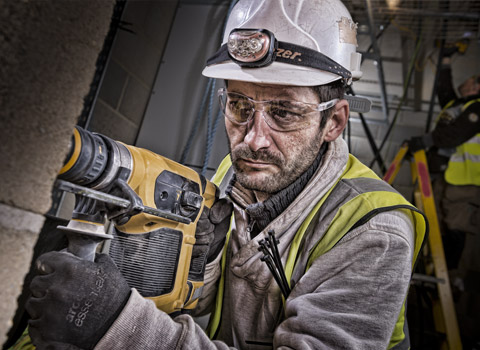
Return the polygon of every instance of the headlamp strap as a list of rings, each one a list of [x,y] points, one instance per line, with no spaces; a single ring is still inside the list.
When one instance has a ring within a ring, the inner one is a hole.
[[[211,57],[207,59],[207,66],[224,62],[232,59],[229,56],[227,44],[223,44],[218,51],[214,53]]]
[[[327,56],[317,51],[298,45],[286,42],[277,41],[277,47],[273,56],[272,54],[272,61],[267,64],[263,61],[261,66],[264,66],[273,63],[273,61],[302,66],[315,68],[320,70],[325,71],[341,76],[347,82],[351,81],[352,76],[351,72],[344,67]],[[258,68],[259,66],[252,62],[246,64],[235,59],[229,53],[227,44],[224,44],[214,55],[207,60],[207,65],[211,65],[220,63],[231,60],[243,67],[252,68]]]

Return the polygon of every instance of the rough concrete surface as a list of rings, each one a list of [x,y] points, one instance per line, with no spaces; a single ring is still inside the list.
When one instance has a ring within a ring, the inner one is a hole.
[[[84,97],[88,92],[95,69],[95,63],[109,27],[114,1],[34,1],[0,0],[0,140],[0,152],[2,158],[0,193],[0,202],[39,213],[45,213],[49,208],[52,183],[64,160],[73,126],[82,110]]]
[[[2,268],[0,271],[0,281],[2,281],[2,286],[0,308],[0,344],[4,343],[6,339],[6,333],[12,325],[12,317],[16,311],[17,305],[16,300],[21,291],[22,287],[23,276],[28,272],[32,255],[33,246],[35,245],[37,236],[44,222],[44,216],[26,211],[10,207],[0,203],[0,265]]]
[[[73,128],[82,109],[84,97],[88,92],[95,70],[95,64],[109,28],[115,0],[73,0],[67,1],[41,0],[0,0],[0,153],[1,157],[0,176],[0,256],[2,288],[0,294],[0,344],[3,344],[17,306],[17,296],[21,289],[25,274],[29,269],[34,245],[43,223],[43,215],[50,207],[52,185],[66,155]]]

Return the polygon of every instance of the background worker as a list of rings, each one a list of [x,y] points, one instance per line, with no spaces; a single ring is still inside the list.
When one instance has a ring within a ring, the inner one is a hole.
[[[427,149],[428,162],[442,237],[443,245],[453,293],[456,304],[456,312],[465,347],[477,347],[480,342],[478,334],[479,314],[471,312],[473,302],[478,299],[478,291],[472,287],[478,279],[478,272],[474,269],[480,262],[477,253],[480,245],[480,73],[480,46],[478,42],[471,42],[466,51],[462,50],[465,40],[448,47],[442,61],[437,90],[438,99],[442,109],[433,131],[425,135],[413,138],[408,142],[410,151]],[[464,255],[465,247],[469,247],[470,253]]]
[[[227,198],[202,215],[196,237],[218,242],[226,233],[233,202],[233,219],[222,255],[211,249],[205,276],[205,288],[196,313],[212,312],[208,336],[188,314],[172,317],[157,309],[154,304],[129,288],[109,257],[100,255],[95,262],[87,262],[65,253],[48,253],[37,260],[39,275],[31,282],[32,297],[26,305],[32,319],[29,323],[32,340],[40,347],[52,346],[91,349],[156,349],[189,348],[204,349],[315,348],[381,349],[408,345],[408,333],[404,331],[404,302],[407,292],[413,263],[422,243],[425,229],[425,219],[405,199],[352,156],[340,136],[348,120],[349,105],[344,96],[345,87],[361,75],[356,47],[356,26],[341,1],[312,0],[299,2],[240,0],[230,14],[223,46],[208,62],[203,75],[226,80],[226,88],[219,91],[231,154],[221,164],[214,180]],[[278,243],[278,257],[274,248]]]
[[[475,62],[474,70],[467,76],[453,72],[457,84],[454,88],[451,65],[452,55],[458,52],[459,45],[453,45],[446,49],[446,53],[442,60],[438,83],[437,94],[442,110],[433,131],[422,136],[412,138],[409,142],[409,150],[413,152],[420,149],[428,149],[429,170],[431,174],[442,232],[447,263],[449,269],[457,268],[464,246],[466,233],[475,234],[480,233],[480,73],[479,55],[471,61]],[[473,42],[467,51],[473,52],[478,51],[479,43]],[[465,45],[464,41],[458,44]],[[458,95],[455,90],[457,87]]]

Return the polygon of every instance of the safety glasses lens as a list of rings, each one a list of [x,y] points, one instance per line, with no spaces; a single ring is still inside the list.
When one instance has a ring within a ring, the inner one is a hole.
[[[243,125],[250,119],[254,112],[255,107],[252,101],[242,95],[233,93],[226,93],[226,92],[220,95],[220,102],[223,112],[228,119],[235,123]]]
[[[268,108],[268,118],[267,122],[272,129],[283,131],[292,131],[307,127],[310,125],[311,117],[314,110],[300,103],[291,101],[270,101]]]
[[[238,125],[245,125],[253,116],[256,110],[260,110],[258,105],[262,105],[261,111],[267,125],[274,130],[279,131],[293,131],[308,127],[312,124],[313,120],[318,119],[319,111],[315,110],[311,105],[300,102],[279,100],[271,101],[254,101],[246,96],[235,93],[230,93],[223,89],[219,91],[220,104],[224,115],[232,122]]]

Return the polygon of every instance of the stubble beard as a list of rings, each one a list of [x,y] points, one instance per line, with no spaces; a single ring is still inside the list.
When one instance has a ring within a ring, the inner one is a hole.
[[[235,171],[237,181],[246,189],[272,194],[276,193],[290,185],[302,174],[307,170],[316,158],[320,149],[322,142],[322,134],[320,131],[316,136],[308,145],[304,146],[300,140],[293,146],[291,150],[294,157],[289,161],[280,153],[262,149],[258,151],[253,151],[245,144],[241,144],[236,147],[231,152],[232,163]],[[262,161],[274,164],[278,167],[279,171],[275,173],[264,173],[261,177],[249,174],[249,173],[255,170],[249,169],[249,172],[240,164],[242,158]]]

